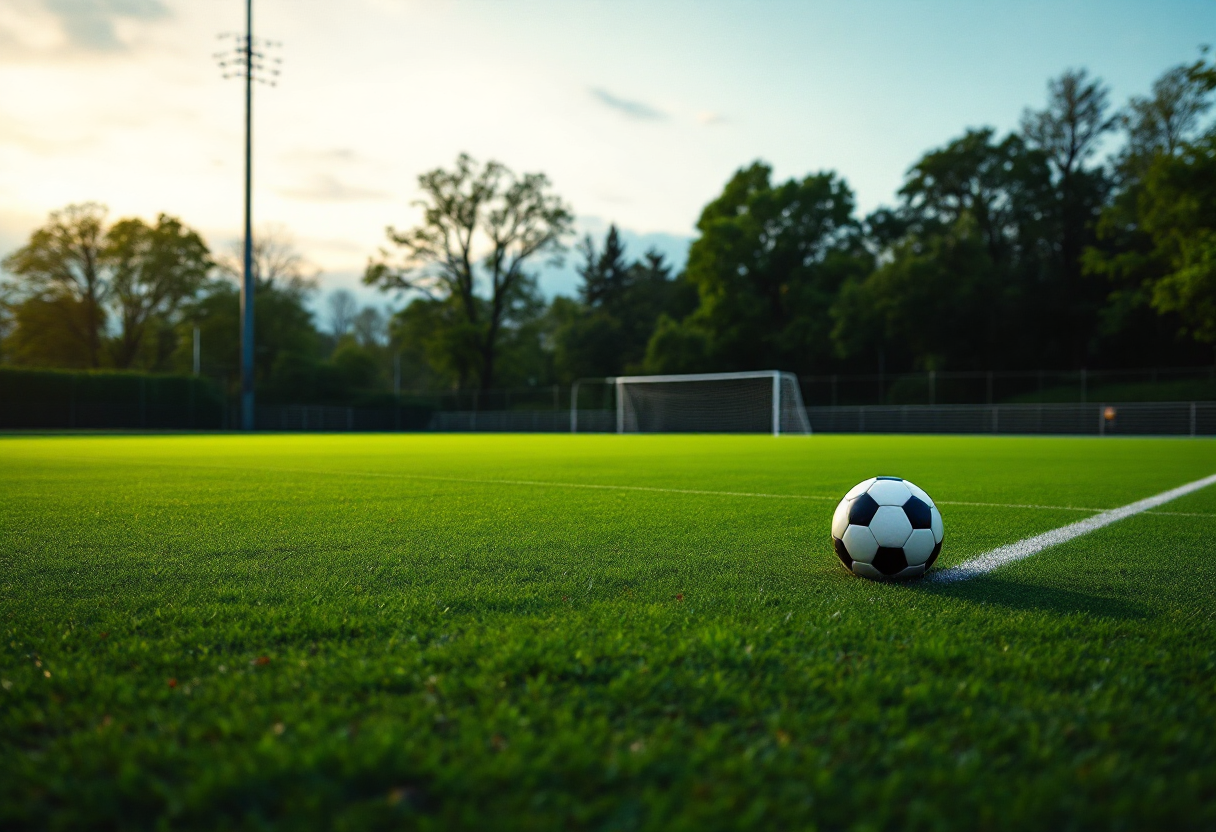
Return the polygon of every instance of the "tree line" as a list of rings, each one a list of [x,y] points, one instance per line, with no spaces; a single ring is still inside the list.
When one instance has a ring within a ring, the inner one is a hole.
[[[1205,58],[1167,70],[1146,94],[1114,108],[1105,84],[1078,69],[1050,81],[1044,106],[1026,109],[1015,132],[973,129],[922,156],[908,169],[896,203],[859,217],[848,181],[832,170],[775,182],[771,167],[760,160],[738,170],[698,218],[686,265],[678,272],[656,250],[633,256],[613,226],[601,241],[585,237],[573,247],[581,282],[577,296],[545,300],[537,285],[537,268],[568,255],[575,215],[541,172],[517,175],[497,161],[480,164],[468,156],[419,177],[421,221],[406,229],[389,228],[385,248],[370,259],[363,280],[397,302],[391,317],[339,290],[328,297],[328,321],[308,310],[316,277],[281,232],[255,238],[258,387],[270,400],[323,402],[382,396],[394,387],[422,391],[545,385],[623,373],[688,372],[778,368],[804,374],[930,370],[1129,367],[1209,363],[1216,343],[1216,127],[1206,118],[1216,84],[1216,66]],[[167,214],[150,224],[133,217],[107,225],[104,207],[90,203],[60,210],[2,263],[9,276],[0,299],[0,362],[16,365],[185,371],[190,367],[194,330],[203,338],[204,372],[235,385],[239,342],[236,258],[213,254],[199,234]]]

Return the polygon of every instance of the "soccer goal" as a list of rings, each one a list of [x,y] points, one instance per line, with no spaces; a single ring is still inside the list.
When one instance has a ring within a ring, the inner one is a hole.
[[[811,430],[796,378],[793,374],[775,371],[615,377],[607,380],[615,389],[616,431],[620,433],[645,432],[761,432],[779,434],[810,434]],[[572,426],[577,424],[577,412],[572,410]]]

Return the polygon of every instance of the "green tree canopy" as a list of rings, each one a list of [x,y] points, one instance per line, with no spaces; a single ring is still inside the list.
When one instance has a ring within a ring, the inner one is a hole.
[[[111,269],[110,290],[121,324],[121,331],[112,351],[116,368],[124,369],[133,366],[144,343],[149,324],[156,321],[167,327],[172,323],[171,318],[184,302],[195,295],[206,282],[213,265],[208,248],[201,237],[178,220],[162,213],[153,226],[137,218],[119,221],[107,232],[104,255]]]
[[[104,358],[103,343],[110,289],[104,253],[106,207],[96,203],[82,203],[52,213],[47,223],[33,232],[28,243],[5,258],[2,266],[21,280],[18,291],[28,306],[15,312],[18,345],[12,352],[27,363],[94,368],[101,368]]]
[[[584,260],[578,269],[583,281],[579,291],[582,303],[555,303],[551,314],[557,326],[554,336],[556,369],[560,378],[570,382],[578,378],[611,376],[642,371],[648,343],[660,317],[666,315],[686,316],[695,306],[695,293],[682,276],[674,276],[663,254],[651,249],[641,259],[630,262],[615,225],[607,231],[601,250],[588,235],[579,247]]]
[[[843,281],[867,273],[873,264],[862,243],[859,224],[853,215],[854,197],[847,184],[833,173],[821,173],[773,185],[770,166],[759,161],[735,173],[721,194],[704,209],[696,227],[700,233],[690,249],[686,278],[698,291],[699,308],[677,325],[686,332],[678,333],[671,319],[661,324],[648,351],[648,368],[691,371],[700,369],[731,370],[780,368],[808,372],[832,356],[830,308]]]
[[[204,284],[213,265],[205,241],[176,218],[162,214],[152,226],[137,218],[124,219],[107,228],[105,206],[89,202],[52,213],[47,224],[33,232],[28,243],[4,259],[4,267],[18,278],[14,316],[16,324],[7,353],[21,363],[96,368],[107,365],[123,369],[137,365],[158,367],[172,350],[171,338],[164,350],[158,342],[147,358],[148,330],[154,325],[160,333],[171,334],[181,308]],[[109,337],[106,326],[111,319],[118,322],[117,336]]]
[[[526,268],[538,258],[558,259],[573,218],[567,205],[551,191],[548,179],[539,172],[517,177],[501,163],[492,161],[482,166],[463,153],[452,170],[436,169],[419,176],[423,221],[407,231],[388,230],[389,240],[401,250],[401,260],[392,262],[388,250],[368,265],[363,281],[384,290],[413,291],[441,302],[453,301],[450,311],[457,316],[456,331],[444,339],[461,358],[447,363],[460,368],[458,381],[463,387],[475,374],[483,390],[494,385],[501,336],[535,300],[535,278]],[[478,361],[472,367],[463,359],[473,349]]]
[[[1208,344],[1216,344],[1216,132],[1185,146],[1175,155],[1160,153],[1146,172],[1141,205],[1143,228],[1153,241],[1155,260],[1164,266],[1164,273],[1152,283],[1152,304],[1160,313],[1178,313],[1184,323],[1186,332],[1196,340]]]

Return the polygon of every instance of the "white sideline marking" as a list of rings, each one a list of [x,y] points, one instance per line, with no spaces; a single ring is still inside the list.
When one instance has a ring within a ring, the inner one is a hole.
[[[829,496],[685,489],[645,486],[544,481],[467,478],[399,472],[349,471],[317,469],[275,468],[255,468],[191,463],[179,467],[188,467],[234,471],[309,474],[328,476],[354,476],[399,479],[413,479],[486,485],[510,485],[538,487],[633,491],[713,496],[747,497],[754,498],[826,501],[837,502],[839,498]],[[1090,507],[935,500],[936,505],[1084,512],[1098,514],[1109,510]],[[1194,517],[1216,517],[1216,514],[1148,511],[1152,514]]]
[[[1100,513],[1106,509],[1072,506],[1058,506],[1034,504],[1003,504],[984,502],[933,500],[936,505],[1013,508],[1067,511],[1073,511],[1095,513]]]
[[[1103,512],[1094,516],[987,552],[967,561],[929,575],[926,579],[938,583],[948,583],[966,580],[985,574],[999,567],[1031,556],[1042,550],[1065,542],[1134,515],[1146,512],[1163,504],[1216,483],[1216,474],[1204,478],[1118,508]]]

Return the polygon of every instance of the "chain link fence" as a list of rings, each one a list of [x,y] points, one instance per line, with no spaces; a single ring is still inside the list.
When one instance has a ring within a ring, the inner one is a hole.
[[[813,431],[828,433],[902,433],[1116,435],[1164,435],[1187,436],[1216,435],[1216,402],[1144,403],[959,405],[938,405],[807,407]]]
[[[1162,436],[1216,436],[1216,402],[1135,403],[963,405],[878,405],[805,408],[814,433],[1024,434],[1117,436],[1121,435]],[[570,414],[548,411],[434,412],[427,429],[450,432],[566,432],[571,430]],[[599,433],[616,431],[614,410],[578,410],[578,432]]]
[[[1103,400],[1148,401],[1210,400],[1216,397],[1216,367],[1055,371],[1051,370],[1005,371],[931,371],[894,374],[844,374],[799,376],[804,403],[810,406],[1001,404],[1049,402],[1070,403],[1096,403]]]
[[[1082,404],[918,405],[813,406],[805,408],[814,433],[903,433],[1205,436],[1216,436],[1216,402],[1135,402]],[[389,407],[371,408],[302,405],[258,406],[255,423],[257,430],[268,432],[430,431],[447,432],[571,432],[569,410],[433,411]],[[233,430],[239,422],[235,408],[192,408],[187,405],[82,403],[71,409],[51,405],[7,403],[0,408],[0,429],[102,430]],[[616,430],[615,410],[579,409],[578,433],[608,433]]]
[[[1098,435],[1216,435],[1216,369],[1206,367],[1142,370],[913,373],[899,375],[805,376],[798,378],[813,432],[826,433],[952,433]],[[207,379],[131,374],[0,369],[0,430],[234,430],[240,424],[238,408],[219,393],[220,387]],[[578,432],[613,432],[616,426],[612,386],[601,380],[574,385],[441,393],[415,392],[395,397],[385,394],[372,406],[296,405],[259,404],[254,423],[259,431],[402,431],[567,432],[571,430],[571,397],[578,391]]]

